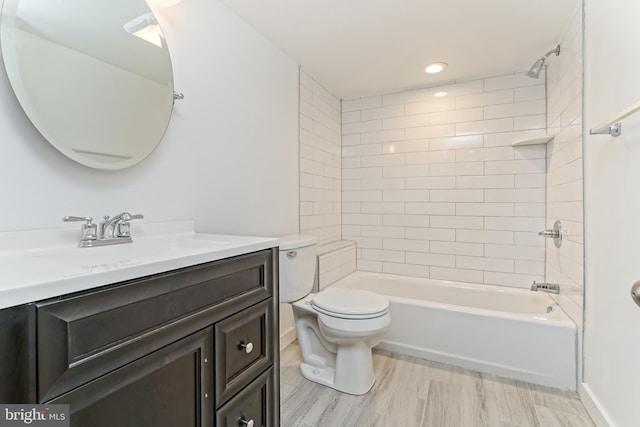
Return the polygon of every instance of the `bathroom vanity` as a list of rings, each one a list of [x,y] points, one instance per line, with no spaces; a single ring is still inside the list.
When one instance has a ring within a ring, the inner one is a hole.
[[[265,239],[222,245],[206,236],[202,238],[170,238],[174,253],[163,261],[151,257],[122,267],[122,263],[93,265],[87,270],[87,259],[80,261],[85,274],[68,275],[56,282],[58,287],[78,288],[83,276],[87,283],[110,281],[110,277],[128,275],[132,277],[0,309],[0,403],[70,403],[72,427],[147,426],[159,427],[194,426],[279,426],[278,323],[278,257],[277,240]],[[106,248],[75,249],[71,253],[83,258],[118,252]],[[17,294],[0,288],[0,302]],[[152,239],[149,246],[160,247],[164,244]],[[175,248],[181,246],[188,248],[185,253]]]

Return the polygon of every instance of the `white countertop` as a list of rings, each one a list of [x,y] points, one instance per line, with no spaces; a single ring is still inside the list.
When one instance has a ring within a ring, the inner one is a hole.
[[[194,233],[192,221],[166,223],[132,224],[133,243],[87,248],[78,248],[79,228],[0,233],[0,309],[159,273],[226,258],[278,246],[280,241],[275,238]]]

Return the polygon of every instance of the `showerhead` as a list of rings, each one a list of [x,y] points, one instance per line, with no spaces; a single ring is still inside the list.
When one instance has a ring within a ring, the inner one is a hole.
[[[560,51],[560,45],[557,45],[557,47],[545,54],[546,55],[537,60],[527,73],[524,74],[528,77],[538,79],[541,72],[545,63],[546,59],[554,53],[559,57]]]
[[[538,79],[543,67],[546,60],[546,57],[541,57],[543,58],[538,59],[530,69],[525,75],[531,78]]]

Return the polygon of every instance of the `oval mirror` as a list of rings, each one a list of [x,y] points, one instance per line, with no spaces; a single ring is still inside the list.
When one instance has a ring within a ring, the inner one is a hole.
[[[0,45],[8,77],[18,100],[26,114],[41,134],[56,148],[70,158],[89,167],[108,170],[122,169],[140,162],[153,151],[164,135],[170,118],[173,102],[173,75],[169,53],[161,30],[151,10],[144,0],[4,0],[0,22]]]

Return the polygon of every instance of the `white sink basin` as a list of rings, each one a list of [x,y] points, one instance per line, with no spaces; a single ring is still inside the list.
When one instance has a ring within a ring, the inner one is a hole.
[[[152,236],[147,233],[139,233],[144,237],[136,239],[136,232],[132,232],[134,241],[130,243],[84,248],[77,248],[77,232],[73,232],[74,240],[68,244],[51,247],[25,249],[24,245],[20,250],[12,251],[4,247],[0,251],[0,309],[100,286],[239,255],[277,246],[279,240],[271,238],[202,234],[187,232],[166,235]]]

